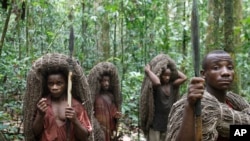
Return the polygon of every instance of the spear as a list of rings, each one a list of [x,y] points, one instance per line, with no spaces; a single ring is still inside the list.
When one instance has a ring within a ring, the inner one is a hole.
[[[69,68],[68,79],[67,96],[67,101],[69,106],[71,107],[72,105],[72,77],[73,66],[72,62],[73,64],[72,58],[74,46],[74,31],[72,23],[70,27],[69,44]],[[67,141],[70,141],[70,122],[67,118],[66,127],[66,131]],[[72,18],[72,14],[70,11],[69,17],[70,21]]]
[[[199,22],[198,13],[197,4],[197,0],[193,0],[192,9],[191,26],[192,42],[193,54],[194,72],[196,77],[200,76],[199,75],[200,58],[199,41]],[[195,137],[195,141],[201,141],[202,139],[202,127],[201,110],[201,100],[198,100],[195,105],[195,133],[196,131]]]

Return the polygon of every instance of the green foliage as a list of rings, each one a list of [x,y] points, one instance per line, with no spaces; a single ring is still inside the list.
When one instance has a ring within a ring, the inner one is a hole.
[[[38,1],[25,1],[29,11],[24,20],[17,20],[18,13],[12,13],[1,54],[0,59],[0,130],[5,132],[6,137],[10,140],[17,138],[21,139],[23,136],[16,132],[19,130],[17,125],[4,125],[2,121],[12,122],[13,112],[21,117],[21,102],[25,90],[27,73],[31,66],[33,61],[46,53],[58,52],[68,54],[69,25],[73,24],[75,33],[75,40],[74,57],[78,59],[86,74],[95,65],[102,60],[103,51],[100,44],[103,22],[108,21],[110,41],[110,57],[107,61],[113,61],[117,66],[121,77],[123,98],[122,111],[124,115],[123,122],[132,127],[138,127],[138,110],[141,84],[144,75],[143,70],[144,65],[150,61],[153,57],[160,53],[165,53],[175,60],[178,68],[182,70],[190,79],[193,76],[192,53],[190,38],[190,33],[191,1],[171,0],[148,0],[124,1],[122,0],[110,1],[105,0],[101,3],[91,0],[80,1],[80,0],[71,1],[61,0],[40,0]],[[249,16],[250,10],[250,4],[247,0],[243,0],[243,16],[242,27],[235,27],[235,32],[241,33],[242,46],[237,49],[236,59],[240,83],[242,95],[250,101],[250,82],[248,79],[250,66],[249,62],[250,54],[250,20]],[[199,0],[200,24],[201,57],[206,50],[205,41],[207,35],[206,31],[208,26],[207,18],[210,13],[207,7],[207,1]],[[4,22],[8,12],[0,7],[0,26],[0,30],[1,36],[4,26]],[[22,1],[15,3],[13,11],[21,12],[21,7]],[[71,22],[68,17],[71,8],[73,11],[74,18]],[[181,87],[180,94],[186,93],[186,84]],[[104,15],[107,15],[107,19],[103,19]]]
[[[240,92],[242,93],[240,93],[243,97],[247,98],[248,101],[250,101],[250,96],[249,91],[250,93],[250,89],[249,85],[250,87],[249,73],[245,71],[250,69],[250,64],[248,62],[250,61],[249,56],[250,58],[250,54],[248,53],[240,53],[242,54],[237,54],[238,58],[236,58],[237,62],[236,70],[237,68],[238,72],[239,73],[241,78],[240,79],[240,89],[241,87]]]
[[[19,115],[22,115],[22,101],[16,101],[13,99],[9,102],[4,104],[3,107],[6,110],[4,111],[0,111],[0,129],[4,134],[5,132],[5,138],[8,140],[23,140],[24,138],[21,128],[22,122],[22,116]]]
[[[18,60],[15,55],[11,52],[6,51],[2,53],[2,57],[6,58],[5,59],[1,59],[0,62],[0,96],[1,101],[0,116],[0,130],[4,133],[7,140],[21,140],[24,138],[22,132],[21,128],[22,116],[22,96],[24,92],[26,84],[26,74],[30,66],[27,65],[30,60],[30,58],[28,57]]]
[[[129,73],[125,75],[125,78],[122,82],[122,94],[123,98],[122,113],[124,113],[126,118],[128,119],[124,119],[130,121],[130,123],[127,123],[131,126],[138,126],[137,124],[139,120],[138,117],[139,117],[139,113],[138,109],[139,104],[140,90],[142,82],[143,76],[144,75],[139,72],[129,72]]]
[[[29,68],[26,63],[28,62],[30,58],[28,57],[21,60],[18,60],[14,54],[10,52],[3,52],[2,57],[6,58],[5,59],[1,59],[0,64],[1,62],[0,70],[1,68],[0,77],[0,82],[1,86],[0,89],[0,93],[5,99],[9,99],[9,97],[11,97],[15,95],[18,95],[23,94],[23,90],[25,89],[26,83],[25,85],[26,75],[27,71]]]

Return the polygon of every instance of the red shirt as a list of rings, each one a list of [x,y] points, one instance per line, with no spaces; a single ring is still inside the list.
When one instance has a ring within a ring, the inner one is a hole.
[[[44,130],[41,136],[40,141],[66,141],[66,121],[63,125],[59,126],[57,125],[51,104],[51,100],[49,96],[47,99],[48,108],[45,115],[44,120]],[[90,132],[92,131],[92,127],[91,125],[86,111],[80,102],[79,102],[73,98],[72,101],[72,106],[74,109],[77,115],[77,117],[81,124]],[[75,141],[75,139],[73,126],[71,123],[70,134],[70,141]]]
[[[111,101],[107,101],[104,97],[106,97],[103,95],[97,95],[95,99],[94,109],[95,111],[95,116],[100,124],[105,134],[105,141],[111,141],[111,136],[113,135],[113,131],[117,130],[116,129],[117,122],[115,118],[114,117],[115,113],[118,111],[115,105]]]

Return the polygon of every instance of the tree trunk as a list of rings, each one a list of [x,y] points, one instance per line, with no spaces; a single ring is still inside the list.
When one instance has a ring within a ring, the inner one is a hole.
[[[100,12],[100,10],[99,11],[96,9],[102,5],[105,6],[105,1],[101,0],[96,0],[94,3],[94,7],[95,11],[97,11],[100,13],[96,13],[96,15],[99,15],[100,19],[96,24],[96,35],[97,39],[96,39],[98,55],[99,53],[101,57],[96,61],[100,61],[107,60],[110,56],[110,38],[109,34],[110,32],[110,28],[108,16],[108,12],[103,10],[103,11]],[[102,32],[99,32],[100,31]]]
[[[166,1],[164,11],[165,11],[165,15],[164,13],[166,19],[165,24],[166,34],[165,32],[165,37],[163,37],[164,44],[161,48],[165,51],[167,51],[169,48],[169,43],[170,45],[169,40],[169,32],[170,34],[169,30],[170,31],[169,27],[168,23],[169,25],[169,14],[168,1]]]
[[[237,18],[240,18],[241,17],[238,12],[241,11],[240,9],[234,9],[235,4],[239,4],[238,2],[234,3],[234,0],[225,0],[224,13],[225,13],[224,18],[224,39],[225,51],[229,52],[231,55],[236,65],[237,62],[236,61],[235,55],[237,52],[236,45],[235,47],[234,41],[235,41],[234,37],[236,37],[234,34],[235,21],[233,17],[236,13],[236,10],[237,10],[237,16],[240,16]],[[235,71],[235,75],[232,89],[235,93],[239,93],[240,86],[238,82],[240,82],[239,80],[239,76],[237,72],[238,72],[236,67]],[[239,25],[239,22],[236,23]],[[239,39],[238,37],[237,41]]]
[[[110,36],[109,38],[110,27],[108,17],[108,13],[104,13],[104,15],[101,20],[101,32],[102,30],[101,34],[100,43],[103,54],[103,59],[106,60],[110,57]]]
[[[240,37],[241,33],[242,26],[240,22],[242,21],[242,0],[234,0],[234,6],[233,4],[234,13],[233,11],[234,17],[233,15],[234,19],[234,28],[235,26],[234,35],[234,45],[237,51],[239,51],[239,49],[237,48],[241,47],[241,44],[242,42]]]
[[[83,62],[85,58],[88,58],[88,55],[86,47],[86,42],[87,42],[86,40],[87,36],[86,38],[87,32],[87,22],[85,18],[86,17],[83,17],[81,23],[82,21],[81,26],[81,33],[83,40],[82,45],[81,43],[81,48],[82,52],[85,56],[79,61]],[[84,15],[85,9],[85,1],[82,1],[82,15]],[[88,63],[86,64],[87,66],[85,67],[89,68]]]
[[[233,14],[233,0],[225,0],[224,3],[225,1],[224,10],[224,41],[225,51],[229,52],[230,53],[234,53],[234,44],[233,40],[234,34],[233,29],[234,25]]]
[[[12,4],[10,4],[7,16],[4,26],[1,38],[0,43],[0,55],[1,57],[4,42],[5,36],[7,31],[10,18],[12,11]]]
[[[26,56],[29,56],[30,48],[29,50],[30,42],[29,39],[30,41],[29,35],[30,37],[29,32],[29,27],[30,23],[29,20],[30,22],[29,8],[29,4],[27,1],[26,14],[27,14],[26,17],[26,31],[25,29],[26,35]]]
[[[205,40],[206,50],[206,52],[208,52],[212,50],[219,49],[223,49],[223,46],[221,45],[223,37],[223,32],[222,25],[220,25],[220,21],[222,20],[222,14],[224,9],[223,8],[223,0],[209,0],[208,3],[208,11],[210,11],[210,13],[208,15],[208,20],[207,18],[208,23],[207,32],[207,36]]]

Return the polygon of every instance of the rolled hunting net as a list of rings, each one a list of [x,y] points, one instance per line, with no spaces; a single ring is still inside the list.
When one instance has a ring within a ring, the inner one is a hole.
[[[72,73],[73,73],[72,78],[72,96],[79,101],[83,105],[87,112],[91,121],[92,126],[96,123],[94,118],[93,120],[93,106],[88,83],[87,84],[87,79],[83,72],[83,70],[76,60],[73,57],[72,61],[68,56],[62,54],[57,53],[47,54],[41,57],[34,62],[28,74],[27,78],[26,91],[24,98],[23,108],[24,118],[24,133],[26,141],[35,141],[34,135],[32,129],[32,124],[34,119],[34,115],[36,110],[36,105],[39,100],[47,95],[45,88],[46,87],[45,76],[50,71],[62,70],[68,73],[70,68],[69,64],[71,63]],[[90,137],[92,141],[95,136],[93,133]],[[97,137],[98,139],[98,134]]]
[[[118,71],[115,65],[109,62],[100,62],[91,69],[90,72],[88,76],[88,81],[90,88],[92,98],[90,99],[94,100],[91,102],[94,103],[95,98],[96,94],[99,94],[101,88],[99,80],[100,80],[103,74],[108,74],[110,77],[110,90],[114,97],[114,102],[118,109],[118,111],[121,111],[122,96],[121,95],[119,78],[118,73]],[[97,128],[100,128],[100,124],[98,126]],[[103,135],[104,138],[104,133],[102,133]],[[99,140],[101,141],[105,140],[103,139],[104,140]],[[98,120],[97,123],[99,123]],[[95,128],[97,127],[93,127]]]
[[[151,124],[152,124],[154,113],[154,104],[153,91],[153,87],[149,77],[145,76],[142,83],[141,89],[140,104],[139,108],[140,116],[140,127],[143,131],[145,135],[147,135]],[[162,72],[162,71],[168,68],[170,68],[171,72],[171,78],[170,82],[175,80],[178,76],[178,72],[177,71],[175,62],[167,55],[165,54],[159,54],[151,60],[149,64],[151,68],[151,71],[157,75],[159,78]],[[174,102],[178,99],[178,88],[172,91],[173,93],[171,97],[172,98],[171,101]]]
[[[119,111],[121,111],[122,95],[121,96],[120,84],[119,80],[118,71],[115,65],[109,62],[100,62],[91,69],[89,74],[88,77],[88,82],[90,86],[91,96],[92,94],[92,100],[96,99],[95,98],[95,95],[99,93],[101,88],[99,80],[100,80],[103,74],[108,74],[110,77],[110,90],[114,97],[115,104],[118,108]],[[93,102],[94,104],[94,101]]]

